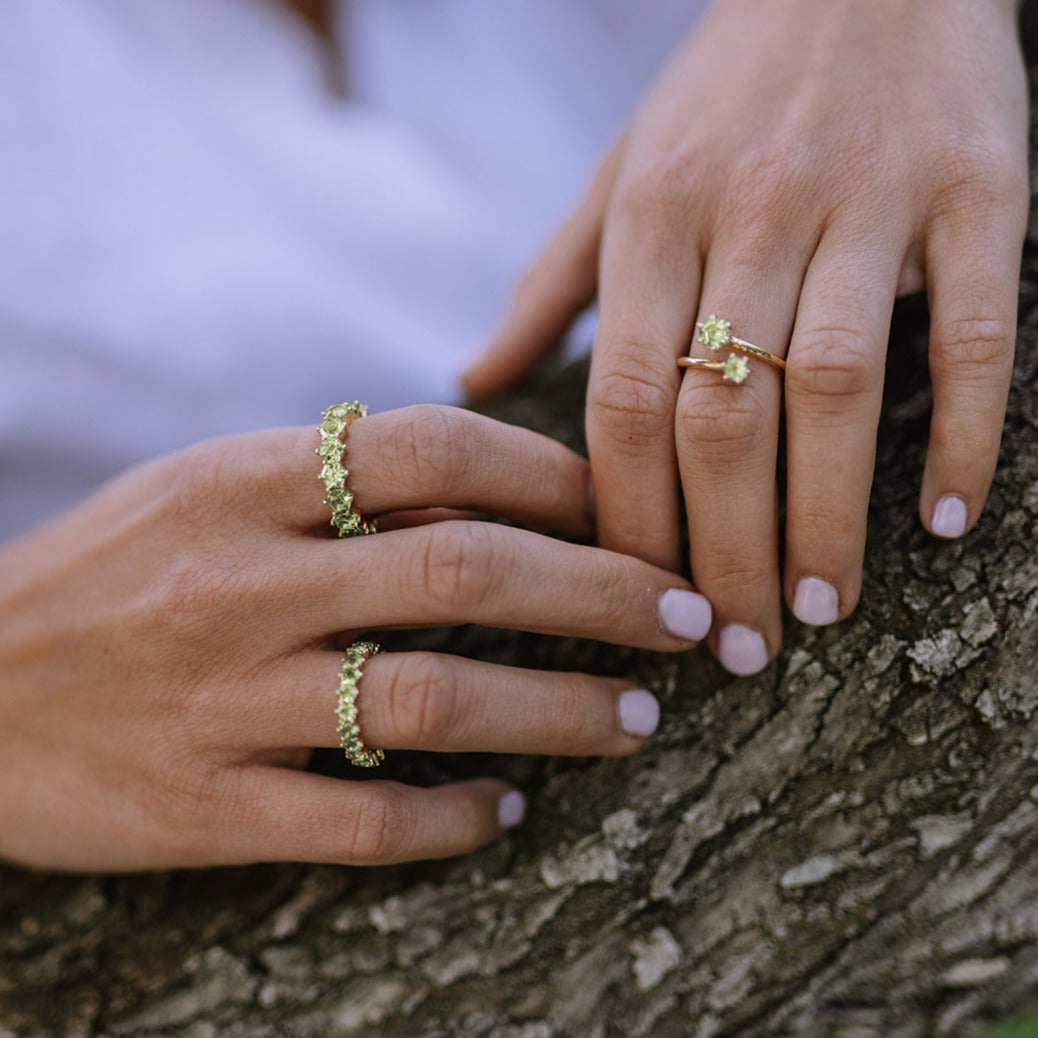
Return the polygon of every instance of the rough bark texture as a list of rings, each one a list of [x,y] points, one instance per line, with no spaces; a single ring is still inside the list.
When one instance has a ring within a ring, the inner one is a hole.
[[[409,639],[503,661],[636,675],[659,693],[666,709],[660,732],[637,758],[622,761],[414,757],[390,762],[394,775],[428,780],[487,770],[515,778],[531,795],[529,822],[498,845],[463,861],[371,871],[292,866],[110,878],[71,878],[0,869],[0,1038],[15,1036],[432,1036],[837,1036],[851,1038],[972,1035],[1038,1004],[1038,563],[1034,549],[1038,517],[1038,239],[1033,235],[1025,255],[1019,352],[1000,469],[981,526],[962,543],[937,543],[920,530],[915,507],[931,401],[924,372],[925,313],[905,307],[896,318],[873,504],[864,595],[856,615],[835,629],[812,631],[790,623],[782,658],[756,679],[731,679],[703,652],[664,658],[574,642],[474,629]],[[552,375],[494,412],[578,443],[584,368]]]

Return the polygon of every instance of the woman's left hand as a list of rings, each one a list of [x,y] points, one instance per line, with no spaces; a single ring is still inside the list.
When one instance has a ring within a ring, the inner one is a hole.
[[[474,397],[496,392],[539,359],[597,290],[600,310],[588,395],[587,432],[602,544],[672,569],[680,566],[679,493],[687,507],[694,581],[715,607],[711,647],[731,671],[747,674],[761,669],[780,647],[782,594],[801,621],[825,625],[847,616],[858,602],[888,334],[894,297],[927,289],[933,319],[929,357],[935,405],[919,504],[922,522],[935,536],[959,537],[978,520],[995,467],[1012,364],[1020,254],[1027,216],[1027,91],[1012,0],[953,0],[939,4],[849,0],[719,0],[701,27],[679,48],[576,211],[522,283],[498,338],[465,379]],[[715,313],[730,319],[732,333],[788,360],[783,387],[789,436],[785,573],[779,573],[776,468],[783,386],[780,373],[751,359],[749,381],[735,388],[710,371],[678,369],[674,361],[689,351],[696,323]]]

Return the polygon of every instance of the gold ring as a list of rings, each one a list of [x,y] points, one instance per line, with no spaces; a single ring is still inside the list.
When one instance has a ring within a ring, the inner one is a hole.
[[[354,496],[345,484],[349,474],[344,464],[346,451],[345,440],[350,426],[355,419],[367,416],[368,408],[355,400],[334,405],[324,410],[319,430],[321,441],[315,452],[323,459],[320,477],[326,488],[325,502],[332,511],[331,524],[337,528],[340,538],[374,533],[378,531],[377,522],[366,520],[354,506]]]
[[[676,363],[681,367],[697,367],[720,372],[725,380],[731,384],[740,384],[746,381],[751,370],[747,357],[756,358],[783,373],[786,361],[753,344],[732,335],[730,322],[711,313],[707,321],[697,322],[697,341],[715,353],[726,347],[737,352],[731,353],[722,361],[706,360],[685,356],[678,358]]]
[[[343,750],[348,761],[358,767],[375,767],[383,762],[385,755],[381,749],[371,749],[366,746],[361,736],[356,702],[358,694],[358,683],[362,675],[363,665],[367,659],[381,651],[378,644],[368,641],[357,641],[350,645],[346,652],[340,671],[337,704],[338,733]]]

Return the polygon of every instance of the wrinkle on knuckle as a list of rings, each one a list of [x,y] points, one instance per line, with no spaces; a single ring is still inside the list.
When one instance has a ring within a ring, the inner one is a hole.
[[[939,152],[931,170],[936,186],[930,215],[938,218],[987,214],[994,209],[1010,206],[1021,214],[1025,226],[1029,189],[1026,163],[1016,148],[997,145],[952,133]]]
[[[669,235],[676,224],[686,224],[691,213],[699,159],[694,153],[674,149],[626,176],[614,195],[610,217],[635,228],[653,228]]]
[[[403,850],[403,836],[408,830],[407,811],[401,794],[393,788],[382,784],[366,783],[349,816],[343,839],[343,858],[347,861],[377,864],[398,860]]]
[[[882,351],[857,328],[831,326],[812,330],[808,336],[796,343],[788,358],[785,378],[787,399],[817,408],[832,405],[839,407],[859,400],[875,392],[882,383]]]
[[[450,668],[431,654],[418,653],[406,655],[397,668],[387,689],[388,705],[392,727],[404,744],[416,748],[432,748],[442,746],[458,728],[459,704],[458,689]]]
[[[471,521],[448,521],[433,525],[425,533],[425,547],[417,556],[420,568],[418,584],[426,600],[443,611],[452,614],[477,611],[488,601],[496,586],[497,570],[502,562],[494,533],[487,524]]]
[[[410,482],[424,486],[431,483],[440,489],[463,477],[472,456],[461,417],[445,407],[434,405],[422,405],[413,409],[407,420],[396,429],[393,444],[398,473],[402,467],[408,473]]]
[[[745,606],[761,600],[772,588],[772,577],[763,564],[754,565],[742,555],[721,549],[713,551],[708,571],[697,575],[697,580],[701,591],[718,604],[726,602],[738,602],[741,608],[733,611],[736,615],[746,614]]]
[[[749,456],[760,448],[769,434],[769,421],[764,403],[757,394],[741,387],[705,382],[688,388],[679,396],[676,417],[676,426],[679,436],[704,464],[728,465],[734,456]]]
[[[858,518],[840,509],[815,502],[808,504],[795,504],[790,507],[787,519],[787,527],[790,537],[795,538],[802,552],[809,553],[815,545],[839,545],[844,551],[848,545],[856,545],[862,539],[864,518]]]
[[[954,382],[972,382],[994,378],[1001,380],[1008,371],[1013,359],[1013,332],[1003,318],[981,315],[963,315],[941,319],[933,329],[934,347],[931,351],[930,366],[934,378]]]
[[[673,391],[659,383],[644,366],[632,360],[626,360],[594,381],[589,393],[588,406],[589,414],[599,430],[611,441],[618,445],[638,449],[655,446],[661,436],[670,436],[673,419]]]

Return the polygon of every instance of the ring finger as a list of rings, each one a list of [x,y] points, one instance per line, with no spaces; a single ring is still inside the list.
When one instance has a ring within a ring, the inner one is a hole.
[[[781,643],[781,588],[778,552],[776,465],[782,390],[780,372],[760,361],[723,347],[717,357],[743,356],[750,371],[743,382],[729,385],[718,371],[686,369],[676,411],[675,437],[690,532],[691,568],[696,585],[712,603],[715,619],[710,644],[724,666],[735,674],[752,674],[764,668]],[[776,357],[784,357],[793,322],[802,269],[790,255],[778,257],[735,241],[729,246],[716,247],[709,258],[703,288],[700,321],[715,313],[731,319],[731,335],[748,340]],[[700,358],[709,352],[696,343],[690,352]]]
[[[619,756],[635,752],[656,728],[660,707],[651,693],[622,680],[581,674],[532,671],[428,652],[403,652],[374,655],[364,663],[357,704],[363,739],[370,747],[448,752],[480,752],[588,756]],[[279,690],[265,699],[262,714],[254,711],[256,747],[338,746],[334,696],[343,655],[323,650],[286,665],[285,679],[275,682]]]

